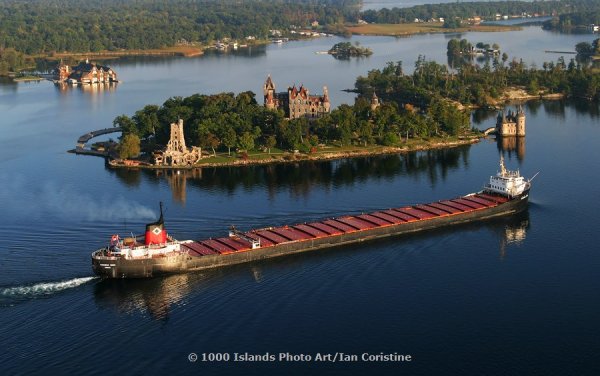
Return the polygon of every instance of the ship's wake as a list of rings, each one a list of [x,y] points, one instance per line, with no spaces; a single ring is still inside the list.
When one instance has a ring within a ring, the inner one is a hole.
[[[90,276],[92,277],[84,277],[71,279],[62,281],[46,282],[27,285],[14,286],[10,287],[0,288],[0,301],[4,300],[8,300],[13,302],[51,295],[62,291],[80,286],[100,277]],[[9,303],[5,301],[4,303]]]

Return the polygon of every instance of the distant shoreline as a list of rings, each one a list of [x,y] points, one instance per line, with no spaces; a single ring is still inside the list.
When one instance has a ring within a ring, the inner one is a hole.
[[[518,26],[490,25],[471,25],[458,28],[444,28],[443,23],[437,22],[421,22],[419,23],[387,24],[370,24],[349,26],[346,29],[354,35],[392,36],[409,36],[418,34],[433,33],[477,32],[499,32],[521,30],[523,28]]]
[[[157,49],[135,50],[102,51],[94,52],[68,52],[36,55],[36,57],[46,59],[50,61],[58,60],[68,58],[72,58],[83,59],[88,58],[107,59],[131,56],[179,56],[190,57],[203,55],[206,47],[202,46],[175,46],[171,47]]]

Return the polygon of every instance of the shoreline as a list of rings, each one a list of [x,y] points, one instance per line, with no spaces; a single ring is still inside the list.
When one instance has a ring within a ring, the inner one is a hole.
[[[190,46],[178,45],[170,47],[140,50],[139,49],[129,50],[108,51],[90,52],[66,52],[60,53],[31,55],[37,58],[41,58],[50,61],[57,61],[66,58],[74,58],[117,59],[122,57],[135,56],[170,56],[193,57],[204,55],[206,50],[214,49],[214,45],[194,45]],[[256,40],[251,43],[246,46],[248,47],[269,44],[270,40]]]
[[[526,102],[532,100],[560,100],[566,98],[565,93],[547,93],[529,94],[524,88],[520,87],[510,87],[512,88],[507,88],[500,98],[494,101],[493,105],[497,106],[505,103],[509,103],[515,101],[524,101]]]
[[[376,24],[356,25],[345,27],[354,35],[385,36],[409,36],[421,34],[450,33],[475,32],[496,32],[515,31],[522,30],[521,26],[487,25],[472,25],[456,28],[443,28],[443,23],[425,22],[421,23],[385,24]]]
[[[402,154],[411,152],[458,147],[478,143],[483,136],[472,136],[474,137],[462,140],[455,140],[447,142],[443,141],[432,142],[425,145],[417,145],[413,147],[388,147],[382,146],[375,150],[357,150],[334,152],[317,155],[303,154],[285,153],[279,158],[253,159],[235,159],[231,161],[223,162],[211,162],[199,163],[192,166],[172,167],[174,166],[160,166],[140,164],[132,165],[130,161],[120,163],[113,159],[108,161],[108,165],[112,168],[145,169],[152,170],[189,170],[198,168],[213,167],[237,167],[287,163],[314,162],[373,156],[397,154]]]

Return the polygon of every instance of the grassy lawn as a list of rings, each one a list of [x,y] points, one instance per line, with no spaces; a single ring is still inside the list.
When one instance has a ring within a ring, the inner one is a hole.
[[[399,35],[408,35],[420,33],[441,33],[448,32],[485,31],[491,32],[515,30],[520,30],[520,27],[509,26],[487,25],[467,26],[451,29],[444,28],[442,23],[426,22],[428,23],[415,23],[393,24],[375,24],[359,25],[347,27],[348,30],[354,34],[394,36]]]
[[[36,76],[27,75],[25,76],[19,76],[14,78],[13,80],[18,82],[31,81],[39,81],[43,80],[43,78]]]
[[[203,47],[199,46],[174,46],[172,47],[168,47],[156,49],[138,50],[127,50],[107,51],[107,50],[95,52],[79,53],[56,53],[49,56],[43,55],[39,55],[36,57],[45,57],[51,60],[58,60],[71,57],[76,59],[95,58],[116,58],[126,56],[148,56],[155,55],[159,56],[161,55],[170,56],[174,55],[179,56],[186,56],[186,57],[199,55],[203,54]]]
[[[357,153],[374,155],[390,151],[393,147],[401,148],[406,150],[425,149],[439,143],[445,142],[448,143],[460,141],[456,136],[449,138],[409,139],[408,142],[404,141],[392,147],[377,145],[359,146],[361,145],[347,145],[343,146],[337,145],[328,145],[317,148],[316,153],[295,153],[288,151],[272,148],[270,154],[266,152],[255,150],[248,153],[248,161],[274,161],[305,160],[325,158],[331,154],[353,154]],[[198,166],[213,164],[221,164],[225,165],[243,161],[240,154],[232,153],[230,157],[227,153],[217,153],[217,155],[202,159]]]

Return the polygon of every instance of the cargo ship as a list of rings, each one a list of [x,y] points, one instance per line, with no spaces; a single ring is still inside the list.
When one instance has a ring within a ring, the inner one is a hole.
[[[354,215],[348,215],[307,223],[241,231],[232,226],[227,236],[198,240],[177,240],[168,235],[165,227],[161,202],[160,216],[157,221],[146,225],[145,235],[123,238],[113,234],[108,245],[92,253],[92,266],[95,273],[103,278],[145,278],[168,274],[188,272],[248,262],[297,253],[317,250],[458,224],[478,221],[521,212],[527,208],[531,179],[527,180],[517,171],[506,170],[502,156],[500,162],[500,171],[493,175],[480,191],[451,199]]]

